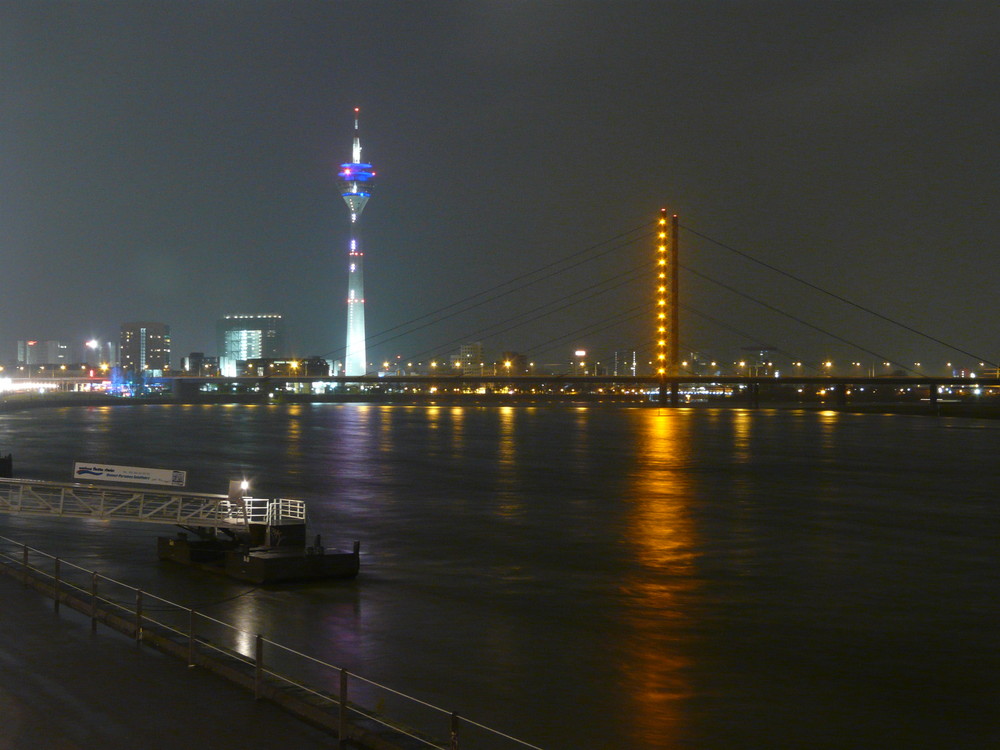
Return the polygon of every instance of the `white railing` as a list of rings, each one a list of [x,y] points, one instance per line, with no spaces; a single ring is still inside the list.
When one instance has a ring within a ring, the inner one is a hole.
[[[266,687],[287,686],[309,695],[316,702],[327,707],[337,723],[336,734],[343,739],[350,724],[369,721],[415,740],[420,745],[439,750],[456,750],[460,747],[481,750],[542,750],[537,746],[348,671],[259,635],[248,632],[218,619],[89,570],[9,538],[0,535],[0,566],[47,580],[52,584],[56,611],[64,595],[74,596],[78,602],[88,602],[93,631],[109,611],[130,624],[136,640],[142,642],[145,630],[159,634],[183,646],[189,666],[195,666],[199,654],[211,654],[215,659],[228,660],[252,670],[254,697],[261,698]]]
[[[48,482],[33,480],[0,478],[0,512],[36,515],[81,517],[171,524],[192,527],[246,527],[248,523],[274,524],[305,523],[306,515],[305,504],[302,500],[250,498],[232,501],[227,496],[174,490],[119,488],[85,484]]]
[[[306,506],[304,501],[281,498],[281,499],[246,498],[242,501],[245,505],[248,523],[273,525],[290,524],[304,524],[306,520]]]

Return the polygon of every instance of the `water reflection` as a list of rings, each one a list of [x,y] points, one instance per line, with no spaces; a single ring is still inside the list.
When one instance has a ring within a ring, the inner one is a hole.
[[[523,496],[519,489],[516,469],[518,457],[515,435],[515,421],[517,410],[513,407],[505,406],[498,409],[499,427],[497,474],[497,489],[500,503],[499,508],[500,515],[508,518],[523,513]]]
[[[376,432],[373,424],[376,416],[376,408],[366,404],[358,404],[330,413],[333,418],[332,449],[328,455],[330,462],[326,469],[328,474],[337,477],[339,486],[345,489],[363,487],[371,477],[384,470],[384,462],[379,460],[379,453],[391,450],[392,438],[387,419],[381,420],[380,430]],[[347,496],[354,494],[348,491]]]
[[[732,460],[742,463],[748,463],[751,459],[751,443],[753,420],[753,413],[748,410],[733,410],[731,423],[733,432],[732,447]]]
[[[820,429],[821,439],[820,445],[825,455],[824,457],[835,458],[837,448],[836,437],[836,429],[840,421],[841,413],[834,411],[823,411],[818,414],[818,421]]]
[[[693,692],[686,675],[692,665],[689,655],[692,626],[688,605],[698,585],[694,569],[694,528],[689,513],[692,489],[686,466],[689,459],[689,417],[680,412],[651,411],[640,412],[642,439],[635,472],[631,515],[627,520],[626,535],[638,565],[622,584],[627,606],[622,620],[630,629],[626,646],[624,686],[630,705],[626,707],[636,734],[635,746],[667,748],[679,742],[683,703]]]
[[[303,413],[301,404],[294,404],[287,407],[287,429],[285,438],[287,460],[285,472],[289,474],[300,473],[298,468],[302,463],[303,457],[302,434],[302,421]]]
[[[464,411],[462,407],[457,406],[451,408],[452,446],[452,452],[457,456],[464,454]]]

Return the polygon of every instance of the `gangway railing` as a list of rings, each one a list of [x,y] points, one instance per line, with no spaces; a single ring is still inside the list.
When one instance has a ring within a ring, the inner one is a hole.
[[[306,523],[306,507],[304,501],[284,498],[275,499],[253,498],[247,497],[242,501],[245,505],[248,523],[272,525],[302,524]]]
[[[537,746],[459,714],[364,677],[332,663],[218,619],[189,606],[169,600],[29,546],[22,541],[0,535],[0,572],[12,575],[52,598],[57,613],[62,603],[90,617],[92,632],[96,632],[98,622],[168,654],[185,659],[189,667],[201,666],[251,691],[255,698],[269,700],[327,730],[351,747],[444,750],[472,748],[479,750],[543,750]]]
[[[251,498],[233,501],[226,495],[184,492],[173,489],[154,489],[116,488],[87,484],[49,482],[36,480],[0,478],[0,512],[32,515],[61,516],[171,524],[192,527],[215,527],[246,530],[248,523],[265,523],[285,512],[292,518],[305,518],[305,504],[301,501],[279,501]]]

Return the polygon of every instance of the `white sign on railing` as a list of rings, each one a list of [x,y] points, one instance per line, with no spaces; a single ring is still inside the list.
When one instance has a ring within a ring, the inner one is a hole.
[[[73,474],[74,479],[82,481],[101,481],[164,485],[176,487],[184,487],[186,483],[186,472],[182,471],[103,464],[75,462]]]

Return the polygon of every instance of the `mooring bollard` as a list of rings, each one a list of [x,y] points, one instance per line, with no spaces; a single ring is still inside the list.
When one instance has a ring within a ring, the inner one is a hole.
[[[60,558],[56,557],[54,563],[54,583],[55,587],[54,598],[54,612],[58,615],[60,604]]]
[[[98,609],[97,597],[98,579],[98,573],[96,572],[92,572],[91,590],[92,601],[91,612],[91,626],[92,634],[96,634]]]
[[[138,645],[142,640],[142,609],[143,599],[141,590],[136,590],[136,609],[135,638]]]
[[[255,674],[254,687],[255,699],[260,699],[262,695],[263,665],[263,637],[259,633],[256,637],[255,660]]]
[[[192,669],[195,665],[194,661],[195,649],[195,632],[194,628],[195,616],[195,612],[192,607],[189,611],[189,631],[188,654],[188,667]]]
[[[341,748],[346,747],[347,739],[347,716],[348,674],[345,669],[340,668],[340,675],[339,712],[338,733],[338,743]]]

